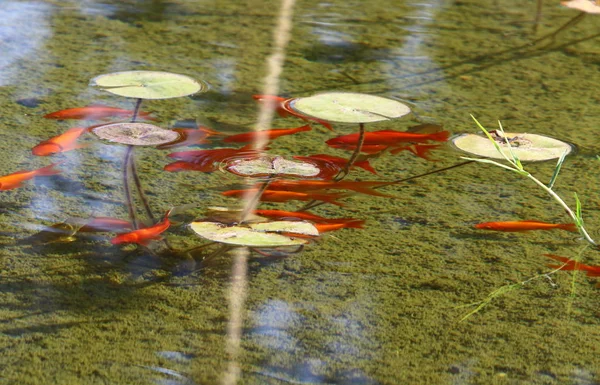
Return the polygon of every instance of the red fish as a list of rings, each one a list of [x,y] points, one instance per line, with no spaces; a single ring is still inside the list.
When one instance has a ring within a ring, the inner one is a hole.
[[[526,220],[522,221],[491,222],[480,223],[475,225],[474,228],[488,230],[510,232],[521,232],[535,230],[543,230],[560,229],[572,232],[577,232],[578,230],[574,223],[558,224],[548,223],[539,221]]]
[[[224,135],[207,127],[201,126],[196,129],[182,128],[173,129],[172,131],[179,133],[179,137],[176,141],[157,146],[156,148],[161,149],[165,149],[177,147],[188,146],[210,143],[206,139],[211,136],[218,135]]]
[[[269,95],[253,95],[252,97],[256,100],[263,103],[271,103],[274,107],[275,111],[282,117],[293,116],[301,119],[305,121],[318,123],[323,126],[332,131],[333,131],[333,128],[329,122],[316,118],[302,114],[296,111],[289,107],[289,103],[295,99],[293,98],[285,98],[277,96]]]
[[[379,130],[381,131],[367,132],[364,135],[363,145],[383,145],[390,146],[397,145],[400,143],[423,143],[429,141],[436,141],[443,142],[447,141],[450,135],[449,131],[442,131],[426,134],[389,130]],[[329,145],[350,145],[357,146],[360,134],[358,133],[352,133],[354,134],[345,135],[330,139],[325,142]]]
[[[326,218],[304,211],[292,211],[278,210],[258,209],[260,210],[255,210],[255,214],[261,216],[269,218],[280,219],[290,219],[307,220],[316,223],[321,223],[325,224],[332,223],[353,222],[358,220],[351,218]]]
[[[234,135],[226,137],[222,142],[231,143],[242,143],[253,142],[262,136],[268,140],[272,140],[277,138],[281,136],[290,135],[300,132],[310,131],[311,129],[310,125],[306,125],[300,127],[288,129],[277,129],[258,131],[251,132]]]
[[[78,229],[78,232],[119,232],[123,231],[130,230],[132,227],[131,223],[127,221],[115,218],[107,217],[94,217]]]
[[[294,159],[307,161],[312,160],[320,160],[332,163],[341,168],[345,167],[349,160],[340,157],[324,154],[315,154],[317,155],[305,156],[293,156]],[[373,174],[377,174],[376,170],[371,166],[368,159],[354,162],[351,168],[358,167],[363,169]]]
[[[355,220],[353,221],[347,221],[336,223],[316,223],[315,226],[320,233],[339,230],[339,229],[346,228],[364,229],[365,220]]]
[[[87,128],[76,128],[76,127],[68,130],[62,134],[41,142],[32,149],[33,155],[40,156],[47,156],[87,146],[85,145],[80,145],[76,144],[77,139],[89,129]]]
[[[95,120],[104,119],[112,117],[127,118],[133,117],[133,111],[102,105],[91,105],[86,107],[72,108],[53,112],[45,115],[43,118],[63,120],[71,119],[84,120]],[[149,113],[138,111],[138,117],[149,120],[156,120],[155,118],[151,117]]]
[[[549,268],[565,270],[578,270],[585,271],[587,276],[594,277],[600,277],[600,266],[592,266],[583,264],[565,257],[560,256],[551,254],[543,254],[545,256],[561,262],[565,265],[553,265],[551,264],[547,265]]]
[[[153,240],[158,240],[162,239],[161,234],[171,226],[168,217],[171,211],[170,209],[165,215],[162,221],[152,226],[145,228],[136,230],[119,235],[111,239],[111,244],[134,243],[144,246],[146,246]]]
[[[361,153],[370,154],[377,154],[387,149],[390,146],[379,144],[375,145],[365,145],[361,146]],[[333,144],[327,143],[328,146],[333,148],[354,151],[356,148],[356,144]]]
[[[172,163],[171,163],[164,166],[164,171],[172,172],[191,171],[198,171],[207,173],[212,172],[217,170],[219,168],[215,164],[211,163],[205,164],[207,163],[200,163],[181,161],[177,161]]]
[[[340,206],[343,206],[343,204],[335,200],[347,196],[343,193],[307,193],[288,191],[269,190],[267,189],[261,195],[260,200],[266,202],[287,202],[291,200],[309,201],[314,200],[318,200]],[[222,195],[243,198],[248,195],[257,193],[258,189],[249,189],[245,190],[231,190],[223,192]]]
[[[304,180],[273,180],[268,187],[271,190],[280,190],[301,192],[305,192],[328,189],[339,189],[350,190],[369,195],[384,197],[393,197],[393,196],[373,190],[373,187],[385,186],[387,185],[394,184],[394,182],[366,181],[340,181]]]
[[[390,150],[390,154],[396,154],[402,151],[407,150],[419,157],[431,161],[435,161],[435,159],[431,158],[430,153],[433,150],[442,146],[438,144],[416,144],[414,145],[397,147]]]
[[[255,150],[251,150],[246,147],[240,149],[232,148],[226,148],[202,150],[196,150],[179,152],[175,152],[167,155],[169,157],[183,161],[181,162],[176,162],[164,167],[166,171],[177,171],[192,170],[205,172],[209,172],[218,170],[218,165],[226,159],[241,156],[258,156],[261,152]],[[194,166],[191,165],[193,162]]]
[[[61,172],[61,171],[55,168],[59,163],[55,163],[48,166],[38,169],[30,171],[20,171],[4,176],[0,176],[0,191],[3,191],[21,187],[23,182],[34,178],[40,176],[46,176],[55,175]]]

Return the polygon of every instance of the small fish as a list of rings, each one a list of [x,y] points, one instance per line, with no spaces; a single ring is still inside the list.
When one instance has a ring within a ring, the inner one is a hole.
[[[357,220],[354,218],[327,218],[323,217],[310,213],[306,211],[291,211],[279,210],[259,209],[255,210],[255,214],[261,216],[269,218],[280,219],[290,219],[307,220],[316,223],[328,224],[333,223],[333,224],[345,222],[353,222]]]
[[[311,125],[305,125],[300,127],[287,129],[277,129],[258,131],[243,133],[226,137],[222,142],[231,143],[244,143],[253,142],[262,136],[263,137],[268,140],[272,140],[277,138],[281,136],[290,135],[300,132],[311,131]]]
[[[314,200],[322,201],[343,207],[343,204],[335,200],[344,197],[348,194],[340,193],[307,193],[288,191],[271,190],[267,189],[261,195],[260,200],[266,202],[287,202],[291,200],[309,201]],[[231,190],[223,192],[222,195],[243,198],[248,195],[257,193],[259,189],[249,189],[245,190]]]
[[[289,107],[289,103],[295,99],[293,98],[285,98],[277,96],[271,95],[253,95],[252,97],[256,100],[263,103],[270,103],[274,106],[275,110],[281,117],[285,117],[292,116],[299,118],[305,121],[317,123],[325,127],[331,131],[333,131],[333,128],[329,122],[316,118],[302,114],[296,111]]]
[[[389,198],[394,196],[386,194],[373,190],[373,187],[388,186],[395,183],[393,182],[369,181],[341,181],[305,180],[275,180],[270,183],[268,188],[272,190],[282,190],[289,191],[306,192],[318,190],[337,189],[350,190],[364,194]]]
[[[564,257],[552,254],[543,254],[545,256],[561,262],[565,265],[556,265],[550,264],[546,265],[550,268],[565,270],[578,270],[585,271],[587,276],[594,277],[600,277],[600,266],[595,266],[587,265],[583,264],[571,259]]]
[[[229,158],[244,156],[257,156],[261,153],[260,151],[252,150],[247,146],[238,149],[234,148],[226,148],[202,150],[198,150],[175,152],[167,155],[167,156],[181,161],[165,166],[165,170],[173,172],[177,171],[192,170],[206,172],[217,171],[220,163]]]
[[[320,160],[332,163],[341,168],[345,167],[348,162],[348,160],[344,158],[325,154],[316,154],[309,156],[293,156],[294,159],[307,161],[312,160]],[[354,162],[351,168],[359,167],[373,174],[377,174],[376,170],[371,166],[368,159],[364,160],[359,160]]]
[[[182,161],[177,161],[168,164],[164,166],[163,170],[166,171],[171,172],[194,171],[198,171],[207,173],[212,172],[217,170],[219,168],[215,164],[211,163],[201,163]]]
[[[389,145],[378,144],[376,145],[365,145],[361,146],[360,152],[367,154],[378,154],[385,150],[389,148]],[[347,150],[351,151],[355,151],[356,147],[356,144],[335,144],[327,143],[328,146],[332,148]]]
[[[364,135],[363,145],[381,145],[392,146],[401,143],[423,143],[429,141],[436,141],[443,142],[447,141],[450,135],[449,131],[441,131],[429,134],[425,134],[408,132],[391,130],[379,130],[381,131],[367,132]],[[359,133],[354,133],[330,139],[325,142],[329,145],[350,145],[357,146],[360,135]]]
[[[509,232],[521,232],[535,230],[543,230],[560,229],[572,232],[578,232],[577,228],[574,223],[556,224],[530,220],[526,220],[522,221],[491,222],[478,223],[474,227],[478,229]]]
[[[200,127],[191,129],[189,128],[176,128],[171,130],[179,134],[179,137],[176,141],[156,146],[157,149],[167,149],[176,147],[189,146],[210,143],[206,140],[211,136],[222,135],[224,134],[214,131],[207,127],[200,126]]]
[[[40,176],[47,176],[59,174],[62,171],[55,168],[59,163],[55,163],[48,166],[39,169],[28,171],[20,171],[4,176],[0,176],[0,191],[4,191],[16,188],[21,187],[23,182],[34,178]]]
[[[115,218],[107,217],[93,217],[77,230],[77,232],[120,232],[130,230],[132,227],[131,223],[127,221]]]
[[[84,120],[95,120],[104,119],[112,117],[127,118],[133,117],[134,111],[101,105],[92,105],[84,107],[71,108],[50,113],[45,115],[44,118],[51,119],[65,120],[69,119]],[[138,117],[149,120],[156,120],[155,118],[151,117],[149,113],[140,111],[138,113]]]
[[[339,230],[340,229],[347,228],[364,229],[365,220],[355,220],[353,221],[347,221],[336,223],[315,223],[315,226],[320,233]]]
[[[38,156],[47,156],[68,151],[79,148],[85,147],[87,145],[78,145],[76,142],[79,137],[89,129],[87,128],[79,128],[75,127],[68,130],[62,134],[41,142],[32,149],[32,154]]]
[[[414,145],[397,147],[390,150],[390,154],[396,154],[402,151],[408,150],[408,151],[421,158],[431,161],[437,161],[431,157],[430,152],[442,146],[438,144],[416,144]]]
[[[166,213],[162,221],[152,226],[145,228],[136,230],[119,235],[111,239],[111,244],[134,243],[144,246],[146,246],[153,240],[158,240],[162,239],[161,233],[167,230],[170,226],[170,222],[168,218],[171,210],[166,212]]]

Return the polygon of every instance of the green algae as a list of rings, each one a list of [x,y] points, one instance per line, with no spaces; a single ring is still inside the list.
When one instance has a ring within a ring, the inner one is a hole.
[[[367,218],[366,230],[344,230],[287,259],[269,262],[251,258],[241,358],[242,383],[262,384],[275,379],[256,373],[260,370],[298,381],[398,384],[472,383],[491,384],[593,383],[599,372],[596,353],[598,344],[597,291],[592,281],[580,276],[571,314],[570,275],[559,275],[553,283],[541,281],[502,297],[467,322],[457,323],[467,310],[461,306],[483,299],[491,290],[545,271],[543,252],[573,254],[577,244],[568,234],[481,234],[470,226],[484,220],[523,218],[564,219],[554,204],[517,177],[483,166],[470,166],[385,189],[402,199],[348,197],[346,208],[319,207],[317,214]],[[37,181],[20,190],[2,192],[2,294],[1,376],[9,383],[30,384],[146,384],[163,377],[146,367],[165,367],[184,374],[199,384],[219,383],[228,363],[225,348],[230,261],[226,255],[197,274],[173,276],[189,260],[128,253],[109,245],[106,238],[88,238],[66,245],[15,245],[15,241],[35,232],[29,225],[100,213],[125,214],[114,168],[120,159],[113,147],[98,144],[90,137],[91,148],[63,155],[65,176]],[[439,72],[436,67],[523,44],[530,40],[529,26],[513,22],[532,19],[534,8],[521,3],[460,1],[439,10],[433,25],[408,24],[415,6],[375,2],[358,10],[346,10],[346,3],[332,2],[329,11],[347,14],[347,22],[336,29],[353,37],[363,54],[385,59],[359,61],[351,47],[336,50],[343,60],[310,61],[302,54],[319,48],[314,42],[315,1],[297,5],[294,32],[284,73],[284,93],[308,95],[320,88],[398,96],[415,102],[415,111],[424,119],[443,123],[452,133],[475,132],[468,113],[476,113],[487,126],[499,119],[513,131],[532,130],[583,145],[581,155],[568,160],[556,188],[565,193],[580,191],[587,223],[594,228],[598,222],[594,131],[597,125],[597,48],[592,41],[498,61],[474,60]],[[68,126],[40,119],[45,112],[97,102],[132,108],[128,103],[86,88],[94,74],[139,68],[167,70],[205,79],[218,90],[235,92],[231,99],[203,94],[193,98],[144,104],[163,120],[205,116],[233,124],[252,124],[256,106],[249,96],[259,91],[276,10],[264,2],[224,2],[217,11],[184,3],[160,20],[113,19],[66,8],[52,15],[53,35],[40,55],[22,63],[19,84],[0,88],[3,131],[2,174],[46,164],[47,159],[31,159],[30,147]],[[228,202],[211,188],[223,185],[223,174],[169,174],[160,172],[167,151],[140,150],[139,163],[156,213],[170,206],[199,201],[198,214],[205,206]],[[445,148],[434,165],[405,153],[372,161],[383,179],[392,180],[456,163],[459,155]],[[299,141],[281,137],[273,147],[279,154],[306,154],[329,151],[323,143],[331,134],[317,131]],[[406,52],[407,60],[395,53],[416,27],[431,30],[430,38]],[[540,33],[547,33],[573,13],[553,8],[545,11]],[[595,32],[591,23],[583,23],[559,38],[559,43]],[[34,110],[14,104],[15,97],[38,95],[46,102]],[[192,234],[180,226],[172,235],[193,247]],[[156,352],[182,352],[192,358],[176,362]],[[550,178],[553,165],[539,164],[534,171]],[[401,123],[381,123],[376,129],[405,128]],[[298,121],[281,119],[277,123],[290,128]],[[364,180],[372,176],[360,170],[351,175]],[[336,134],[351,133],[350,128],[336,127]],[[203,188],[190,197],[190,184]],[[239,33],[242,24],[253,33]],[[55,0],[57,6],[73,4]]]

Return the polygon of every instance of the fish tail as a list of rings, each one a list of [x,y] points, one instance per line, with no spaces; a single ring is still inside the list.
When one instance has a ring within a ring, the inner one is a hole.
[[[46,166],[36,170],[35,173],[36,176],[47,176],[59,174],[62,171],[54,167],[60,165],[60,161],[59,163],[54,163],[48,166]]]
[[[549,264],[546,266],[553,269],[570,270],[577,270],[577,266],[579,265],[577,262],[566,257],[564,257],[552,254],[542,254],[545,256],[563,263],[563,265],[559,265]]]
[[[318,200],[321,200],[325,202],[333,204],[342,207],[345,205],[342,203],[337,201],[336,199],[339,199],[344,197],[348,194],[342,193],[337,194],[333,193],[335,194],[324,195],[326,194],[316,194],[314,198]]]
[[[449,138],[450,136],[450,132],[448,131],[442,131],[428,135],[428,139],[430,140],[442,142],[446,142]]]
[[[561,224],[557,227],[559,228],[567,231],[574,232],[578,232],[578,229],[575,223],[568,223],[566,224]]]
[[[368,161],[363,162],[355,163],[354,166],[361,168],[375,175],[377,175],[377,171],[372,167]]]
[[[365,220],[355,220],[353,221],[347,222],[344,227],[348,228],[363,229],[366,222]]]
[[[430,145],[424,144],[426,145],[415,145],[414,148],[409,149],[417,156],[424,159],[431,161],[437,161],[434,159],[430,156],[431,151],[441,146],[441,145],[438,144],[434,145]]]

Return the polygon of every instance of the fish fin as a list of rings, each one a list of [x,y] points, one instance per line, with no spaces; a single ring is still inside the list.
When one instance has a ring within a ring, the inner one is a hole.
[[[346,222],[344,227],[348,228],[363,229],[366,222],[365,220],[356,220],[352,221]]]
[[[54,175],[58,174],[62,172],[61,170],[54,168],[60,164],[60,162],[58,162],[41,168],[36,170],[35,175],[38,176],[47,176]]]
[[[572,232],[578,232],[578,229],[575,223],[569,223],[565,224],[562,224],[558,227],[561,229]]]
[[[437,141],[441,142],[445,142],[449,139],[450,135],[450,132],[448,131],[441,131],[429,135],[429,140]]]

